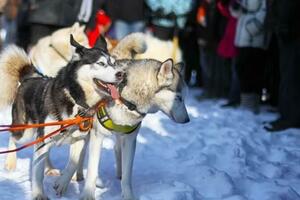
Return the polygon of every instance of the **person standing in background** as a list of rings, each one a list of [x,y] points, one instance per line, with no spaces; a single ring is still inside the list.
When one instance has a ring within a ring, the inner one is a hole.
[[[146,0],[147,5],[150,9],[151,14],[151,22],[153,30],[153,35],[158,38],[162,40],[172,40],[174,36],[178,33],[178,31],[184,28],[186,24],[188,14],[193,10],[194,0]]]
[[[121,39],[125,36],[131,33],[136,32],[141,32],[144,30],[145,26],[145,10],[144,1],[142,0],[110,0],[106,2],[106,6],[108,15],[112,18],[115,35],[116,39],[120,40]]]
[[[10,44],[15,43],[16,43],[17,33],[17,18],[19,6],[21,2],[19,1],[21,0],[7,0],[4,5],[3,10],[3,17],[0,19],[2,20],[1,23],[3,27],[4,31],[4,36],[3,47],[5,47]]]
[[[266,0],[236,0],[236,1],[233,7],[234,15],[238,17],[238,23],[236,33],[235,44],[238,48],[239,53],[238,55],[236,64],[238,72],[240,82],[241,90],[241,107],[249,110],[256,114],[259,113],[259,108],[260,100],[263,84],[265,64],[266,64],[266,49],[268,46],[269,41],[269,37],[266,37],[264,24],[266,15]]]
[[[56,30],[65,27],[73,25],[77,21],[86,23],[89,19],[91,14],[92,8],[91,9],[92,4],[92,0],[63,0],[65,1],[57,0],[30,0],[30,7],[28,15],[28,21],[30,28],[30,45],[33,45],[41,38],[51,34]]]
[[[239,105],[240,101],[240,84],[239,79],[237,73],[235,62],[235,59],[238,53],[238,51],[234,43],[236,32],[237,22],[237,18],[233,16],[230,10],[234,0],[221,0],[217,3],[217,7],[219,11],[223,16],[227,18],[227,22],[224,34],[218,46],[217,51],[218,55],[225,59],[230,63],[231,67],[231,80],[229,93],[228,97],[228,101],[227,103],[222,106],[224,107],[228,107],[235,106]]]
[[[271,131],[279,131],[291,128],[300,128],[300,25],[299,21],[300,17],[300,11],[299,13],[300,4],[300,0],[274,0],[270,2],[274,20],[274,29],[276,33],[278,41],[279,51],[280,82],[279,91],[279,111],[280,117],[265,127],[266,130]]]
[[[198,100],[209,98],[222,98],[227,96],[230,85],[230,68],[226,64],[225,59],[219,56],[217,52],[218,45],[220,41],[224,34],[227,19],[220,14],[217,9],[217,0],[201,0],[198,9],[197,17],[198,27],[198,42],[200,49],[200,60],[201,72],[203,84],[203,92],[200,97],[198,95]]]
[[[202,83],[201,78],[200,60],[199,57],[200,53],[199,46],[197,43],[197,23],[196,18],[197,10],[198,6],[194,0],[192,9],[187,15],[187,21],[184,27],[185,28],[180,29],[178,34],[179,40],[179,46],[181,47],[183,60],[185,63],[185,70],[184,74],[185,76],[185,80],[190,87],[200,87]]]

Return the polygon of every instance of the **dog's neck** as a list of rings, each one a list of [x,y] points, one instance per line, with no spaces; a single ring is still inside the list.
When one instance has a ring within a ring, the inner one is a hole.
[[[75,102],[77,104],[84,108],[89,108],[89,107],[94,104],[89,104],[86,100],[86,92],[83,88],[80,82],[78,82],[78,71],[80,66],[80,62],[76,61],[72,62],[70,62],[67,66],[61,69],[55,79],[56,82],[57,80],[58,85],[60,85],[69,90],[69,93]]]
[[[107,106],[107,111],[109,116],[113,121],[114,123],[122,125],[126,125],[133,126],[141,122],[145,116],[146,115],[141,115],[134,111],[130,111],[124,104],[117,104],[113,102],[110,102]]]

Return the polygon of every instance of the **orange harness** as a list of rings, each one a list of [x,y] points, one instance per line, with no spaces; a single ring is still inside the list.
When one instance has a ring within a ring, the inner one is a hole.
[[[59,125],[62,126],[58,129],[41,137],[18,148],[10,150],[2,151],[0,151],[0,154],[4,154],[14,152],[16,152],[39,143],[67,129],[68,127],[76,125],[78,126],[80,131],[84,131],[84,132],[88,131],[92,128],[93,124],[93,116],[89,117],[83,117],[79,115],[77,115],[72,119],[68,119],[60,121],[46,123],[36,124],[30,124],[0,125],[0,128],[4,128],[0,130],[0,132],[9,131],[16,131],[23,130],[31,128],[37,128],[49,126],[55,126]],[[102,106],[107,104],[107,100],[102,100],[93,107],[91,108],[95,110],[99,108],[99,106]]]

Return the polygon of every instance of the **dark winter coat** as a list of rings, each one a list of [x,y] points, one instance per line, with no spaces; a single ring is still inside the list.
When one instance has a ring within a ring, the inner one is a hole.
[[[140,21],[145,19],[144,12],[144,1],[142,0],[109,0],[106,2],[106,6],[108,14],[112,19],[113,20],[122,20],[128,22],[133,22]]]
[[[275,24],[275,30],[277,33],[280,40],[285,41],[292,41],[296,39],[300,39],[300,14],[299,10],[300,6],[300,1],[298,0],[274,0],[273,9],[274,9],[275,19],[274,18]]]
[[[31,7],[28,20],[30,23],[34,23],[47,25],[62,26],[71,26],[77,19],[78,14],[80,9],[82,0],[32,0]]]

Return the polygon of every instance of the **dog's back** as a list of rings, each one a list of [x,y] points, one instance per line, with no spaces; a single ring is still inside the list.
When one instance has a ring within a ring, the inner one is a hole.
[[[84,32],[84,26],[80,26],[76,22],[73,26],[65,28],[60,29],[54,32],[53,34],[40,39],[36,45],[31,48],[30,52],[30,56],[34,65],[44,74],[48,76],[55,77],[60,69],[64,66],[71,60],[72,54],[72,48],[69,42],[69,35],[72,34],[77,41],[84,46],[89,48],[88,41],[87,37]]]

